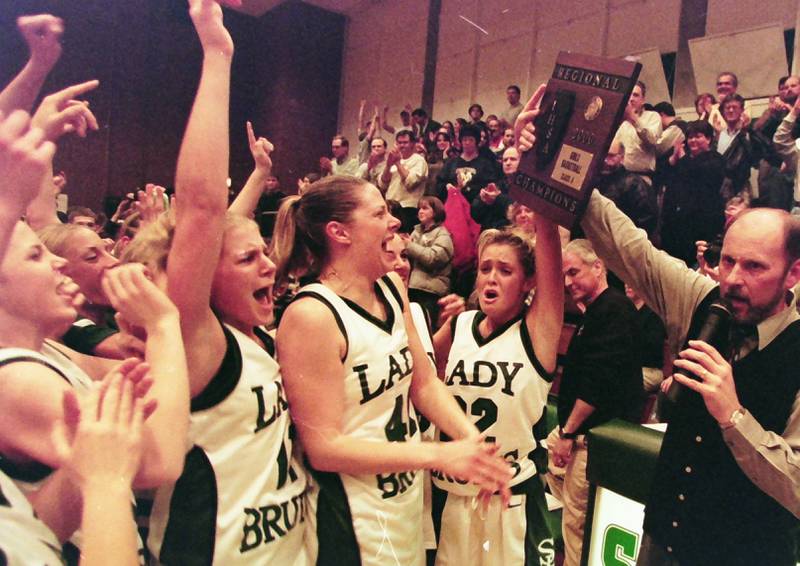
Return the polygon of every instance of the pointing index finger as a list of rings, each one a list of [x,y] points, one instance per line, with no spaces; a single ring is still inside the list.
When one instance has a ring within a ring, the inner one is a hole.
[[[546,90],[546,84],[540,84],[539,86],[527,103],[523,110],[525,111],[537,110]]]
[[[248,139],[248,141],[251,147],[255,144],[256,141],[252,124],[249,120],[246,123],[246,127]]]
[[[64,101],[73,99],[80,95],[90,91],[98,87],[99,85],[99,80],[94,79],[86,82],[70,86],[55,94],[58,99]]]

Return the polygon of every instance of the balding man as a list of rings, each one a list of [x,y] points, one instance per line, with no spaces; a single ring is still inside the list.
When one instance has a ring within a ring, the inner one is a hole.
[[[800,321],[791,289],[800,281],[800,221],[782,210],[756,209],[746,212],[731,224],[723,241],[718,284],[688,269],[685,264],[652,247],[643,233],[607,199],[594,192],[581,226],[608,267],[641,292],[647,304],[665,321],[672,349],[685,348],[675,365],[690,371],[697,378],[674,377],[686,388],[672,412],[645,512],[644,535],[638,565],[748,564],[795,565],[795,535],[800,509],[800,376],[796,363],[800,347]],[[736,336],[731,359],[702,342],[685,342],[687,336],[696,335],[712,302],[721,296],[731,305]]]

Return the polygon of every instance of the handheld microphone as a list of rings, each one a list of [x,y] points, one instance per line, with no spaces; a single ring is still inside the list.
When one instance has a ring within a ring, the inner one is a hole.
[[[719,351],[725,356],[730,345],[730,330],[732,319],[732,314],[728,305],[723,299],[717,299],[710,305],[705,320],[696,337],[690,339],[704,341]],[[665,395],[669,401],[676,403],[686,388],[676,380],[673,381]],[[695,380],[700,379],[689,371],[682,368],[677,368],[674,373],[683,375]]]

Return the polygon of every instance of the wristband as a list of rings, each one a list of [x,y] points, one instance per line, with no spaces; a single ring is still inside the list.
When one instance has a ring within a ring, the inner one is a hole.
[[[559,427],[559,436],[561,439],[574,440],[577,438],[578,434],[575,432],[569,433],[565,431],[562,427]]]

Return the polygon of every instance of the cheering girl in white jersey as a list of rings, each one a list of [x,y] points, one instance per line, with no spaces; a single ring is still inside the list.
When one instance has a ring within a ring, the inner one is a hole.
[[[446,493],[441,520],[437,565],[494,565],[523,566],[540,564],[540,559],[553,554],[552,541],[545,522],[546,508],[542,483],[533,457],[538,445],[534,428],[544,416],[549,389],[556,366],[557,350],[563,318],[564,291],[559,233],[555,224],[537,214],[535,253],[533,243],[525,232],[486,230],[478,242],[478,269],[476,285],[481,310],[462,313],[439,331],[435,338],[436,357],[447,360],[444,382],[477,427],[500,446],[502,456],[512,465],[514,476],[511,482],[512,498],[509,502],[492,496],[480,511],[475,510],[478,490],[457,478],[434,472],[434,485]],[[542,92],[542,88],[530,101],[520,120],[532,119]],[[535,287],[535,294],[528,308],[526,299]]]
[[[313,184],[302,197],[289,197],[281,207],[274,240],[279,283],[290,274],[318,281],[303,287],[280,321],[277,343],[293,418],[317,485],[310,498],[309,527],[317,533],[317,564],[423,565],[421,468],[436,469],[493,490],[503,489],[510,474],[508,465],[495,455],[497,447],[484,441],[437,378],[414,329],[403,285],[395,274],[385,275],[384,250],[400,223],[388,213],[384,199],[374,186],[356,178],[331,176]],[[458,440],[451,443],[421,443],[414,409],[421,411],[439,428]]]
[[[174,229],[169,217],[142,230],[126,249],[123,260],[145,262],[165,285],[180,311],[190,377],[191,401],[190,439],[184,472],[174,485],[159,490],[154,501],[148,544],[155,559],[164,564],[262,564],[305,565],[305,473],[293,456],[288,407],[271,337],[259,328],[272,320],[272,292],[275,270],[255,222],[244,217],[227,214],[228,108],[232,41],[223,25],[221,8],[211,0],[190,0],[190,12],[205,52],[200,83],[179,156],[176,177],[177,202]]]

